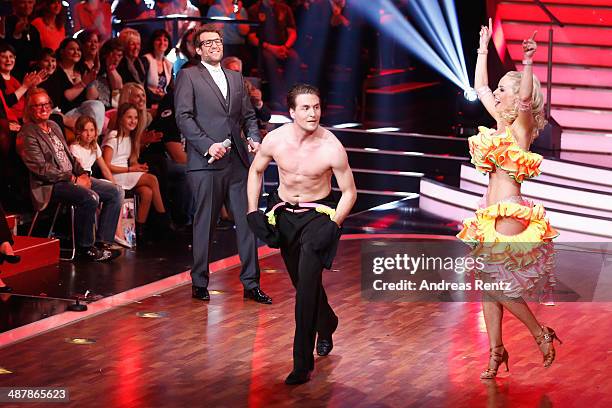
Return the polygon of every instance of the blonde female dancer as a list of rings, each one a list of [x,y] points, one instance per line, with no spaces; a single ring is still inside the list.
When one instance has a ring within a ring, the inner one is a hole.
[[[494,92],[488,87],[487,72],[487,52],[492,30],[492,23],[490,18],[488,27],[481,27],[475,78],[475,86],[480,100],[497,122],[497,129],[479,128],[479,133],[468,140],[473,163],[479,171],[489,174],[489,185],[483,204],[473,217],[463,221],[463,230],[457,235],[460,239],[476,248],[485,249],[494,260],[479,275],[485,279],[509,283],[510,289],[497,292],[484,292],[483,297],[483,310],[490,346],[490,359],[487,369],[480,375],[484,380],[496,377],[499,366],[505,362],[507,371],[509,355],[502,342],[502,320],[504,308],[517,317],[530,330],[541,350],[545,367],[550,366],[555,358],[554,339],[559,340],[553,330],[542,325],[536,318],[523,298],[524,293],[535,287],[538,280],[542,280],[551,267],[551,255],[537,246],[549,242],[558,235],[545,217],[544,208],[523,198],[520,191],[522,180],[538,176],[542,156],[528,151],[531,144],[545,124],[543,116],[543,99],[539,82],[532,72],[532,59],[537,47],[535,40],[536,31],[529,39],[523,41],[523,72],[510,71],[503,76]]]

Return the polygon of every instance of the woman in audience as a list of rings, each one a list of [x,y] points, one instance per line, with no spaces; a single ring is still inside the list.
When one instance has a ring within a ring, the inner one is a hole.
[[[161,101],[168,91],[171,85],[172,77],[172,64],[165,56],[170,51],[171,38],[167,31],[163,30],[155,30],[151,38],[150,48],[151,52],[147,53],[143,56],[143,60],[146,70],[146,76],[147,106],[157,105]]]
[[[118,107],[118,99],[123,85],[123,81],[117,70],[117,68],[123,57],[123,46],[118,38],[114,38],[105,42],[100,51],[101,69],[95,82],[99,95],[98,99],[102,102],[107,110]]]
[[[63,6],[61,0],[39,0],[36,8],[38,17],[30,23],[37,28],[40,34],[42,47],[47,47],[53,50],[57,50],[61,42],[66,36],[66,32],[64,27],[66,19],[66,10]]]
[[[100,67],[100,58],[99,54],[100,48],[99,38],[97,32],[90,30],[82,30],[76,37],[80,44],[82,52],[80,64],[83,71],[87,71],[95,69],[99,71]]]
[[[127,190],[134,189],[140,198],[139,203],[136,222],[137,239],[144,239],[144,225],[147,220],[152,203],[159,216],[159,225],[167,231],[170,227],[170,221],[164,206],[157,179],[154,175],[148,173],[148,165],[138,163],[139,143],[138,137],[139,117],[139,111],[135,105],[128,103],[119,105],[114,129],[108,134],[103,143],[103,157],[111,171],[116,182]]]
[[[99,40],[104,41],[110,38],[112,33],[111,26],[111,19],[112,15],[110,2],[103,0],[83,0],[74,6],[74,30],[77,31],[85,29],[91,29],[97,31],[99,34]]]
[[[196,64],[200,63],[200,58],[197,54],[194,47],[193,39],[196,29],[188,29],[181,38],[178,45],[175,49],[176,55],[176,59],[173,68],[173,75],[175,76],[182,67],[187,67]]]
[[[146,77],[146,70],[143,62],[139,56],[141,48],[141,38],[139,32],[131,28],[124,28],[120,33],[118,37],[124,46],[124,56],[118,68],[118,71],[122,78],[124,83],[134,82],[140,84],[144,84]]]
[[[60,109],[64,116],[64,124],[73,129],[78,116],[85,115],[95,118],[98,131],[104,127],[105,111],[103,103],[97,100],[98,96],[98,91],[94,83],[98,73],[95,69],[85,72],[78,66],[81,59],[81,51],[79,42],[72,38],[66,38],[61,43],[57,51],[58,67],[53,75],[41,85],[49,94],[53,103]]]
[[[17,124],[23,116],[24,102],[23,97],[28,89],[38,86],[47,76],[46,71],[28,73],[24,77],[22,84],[10,74],[15,66],[16,54],[14,48],[10,45],[6,43],[0,43],[0,100],[5,110],[7,121]],[[18,130],[15,126],[12,130]]]

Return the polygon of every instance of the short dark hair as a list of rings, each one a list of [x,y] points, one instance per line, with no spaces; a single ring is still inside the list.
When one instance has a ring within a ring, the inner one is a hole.
[[[289,109],[296,109],[296,99],[298,95],[307,94],[311,94],[316,95],[320,100],[320,92],[318,88],[309,84],[299,83],[292,86],[289,91],[286,99],[287,105]]]
[[[194,48],[199,48],[200,46],[200,35],[203,33],[208,32],[212,32],[217,33],[220,37],[222,40],[223,36],[223,32],[216,27],[215,25],[211,24],[205,24],[200,27],[196,32],[193,38],[193,42]]]
[[[2,53],[7,51],[11,52],[16,58],[17,55],[14,47],[8,43],[3,41],[0,41],[0,53]]]

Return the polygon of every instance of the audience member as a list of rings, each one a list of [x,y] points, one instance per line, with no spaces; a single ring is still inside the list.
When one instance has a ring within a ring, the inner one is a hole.
[[[109,183],[115,186],[120,192],[122,199],[124,195],[124,191],[122,187],[117,185],[110,170],[106,164],[102,156],[102,152],[97,142],[98,131],[94,119],[88,116],[80,116],[75,125],[75,142],[70,145],[70,150],[73,155],[79,162],[83,169],[91,175],[93,174],[92,168],[95,163],[104,179],[98,179],[91,176],[93,190],[100,194],[96,189],[100,183]],[[113,238],[107,230],[108,236],[104,238],[109,243],[111,239],[125,247],[131,247],[124,237],[120,227],[120,222],[118,222],[117,229],[117,233]],[[121,236],[118,236],[120,232]]]
[[[201,15],[199,9],[192,4],[189,0],[171,0],[170,4],[164,9],[165,15],[178,14],[190,17],[200,17]],[[175,42],[184,35],[187,30],[196,28],[199,24],[197,21],[180,20],[175,22],[167,22],[165,28],[167,32],[174,36],[174,25],[176,24],[178,28],[176,38],[174,38]]]
[[[42,48],[38,53],[32,62],[32,65],[30,71],[45,71],[48,77],[52,75],[55,71],[57,66],[57,61],[55,56],[55,52],[49,48]]]
[[[112,33],[111,26],[111,4],[106,0],[83,0],[74,6],[74,30],[77,31],[85,29],[95,30],[99,35],[100,41],[105,41],[110,38]]]
[[[7,16],[5,23],[5,40],[15,49],[17,57],[14,75],[21,80],[27,71],[28,72],[31,61],[35,58],[37,52],[42,48],[40,34],[36,27],[30,24],[30,17],[34,10],[35,0],[12,0],[13,10],[13,14]]]
[[[139,144],[137,131],[139,119],[138,109],[132,104],[126,103],[120,105],[117,112],[116,126],[105,138],[103,144],[103,157],[111,171],[116,182],[127,190],[134,189],[139,197],[139,203],[136,222],[137,241],[144,242],[145,237],[144,225],[147,220],[152,203],[158,214],[158,224],[168,231],[171,224],[163,203],[157,179],[154,175],[148,173],[148,165],[138,163]]]
[[[264,79],[269,82],[272,100],[277,104],[283,105],[287,88],[293,85],[296,81],[300,64],[298,55],[293,48],[297,38],[296,24],[292,10],[284,3],[278,0],[259,0],[249,8],[249,19],[259,22],[259,26],[249,34],[249,40],[253,46],[257,47],[259,51],[259,59]]]
[[[10,45],[6,43],[0,43],[0,98],[8,121],[14,123],[13,130],[18,130],[19,121],[23,117],[24,99],[22,98],[29,89],[37,86],[48,77],[46,71],[37,72],[33,72],[26,74],[23,80],[23,84],[10,74],[15,66],[15,59],[16,57],[14,48]]]
[[[66,18],[66,10],[63,5],[61,0],[39,0],[36,6],[36,15],[39,16],[30,23],[37,28],[40,34],[41,42],[42,46],[53,50],[57,50],[61,42],[66,36],[65,26]]]
[[[61,43],[57,51],[58,67],[53,75],[40,86],[46,89],[55,105],[60,109],[64,116],[64,122],[67,127],[74,128],[74,124],[79,116],[85,115],[95,118],[98,131],[104,127],[105,111],[103,103],[97,100],[98,91],[93,82],[97,76],[97,71],[94,69],[84,73],[79,65],[81,58],[81,52],[79,42],[72,38],[66,38]]]
[[[141,42],[140,34],[135,30],[131,28],[124,28],[119,35],[120,40],[124,46],[124,53],[123,58],[117,69],[122,78],[124,84],[133,82],[135,83],[144,84],[146,77],[146,70],[143,62],[140,58]]]
[[[196,53],[193,42],[193,38],[195,33],[195,29],[188,29],[183,35],[180,40],[179,43],[175,49],[175,53],[176,59],[173,68],[173,75],[175,76],[182,67],[200,63],[198,60],[198,56]]]
[[[23,141],[20,153],[23,161],[30,172],[30,187],[34,206],[37,211],[43,210],[52,202],[75,205],[75,241],[79,257],[93,261],[109,261],[120,254],[106,248],[113,241],[114,233],[120,213],[122,198],[120,191],[111,184],[107,183],[96,185],[96,191],[92,190],[92,180],[70,152],[60,128],[54,122],[49,120],[52,104],[47,92],[39,87],[30,91],[26,103],[26,122],[22,128],[19,136]],[[100,202],[103,203],[95,239],[99,247],[94,246],[94,228],[96,213]]]
[[[164,30],[156,30],[151,37],[150,46],[150,52],[143,55],[142,59],[145,67],[146,79],[145,83],[146,87],[147,102],[147,106],[157,105],[165,95],[171,87],[172,75],[172,63],[165,57],[170,49],[171,38],[168,32]]]
[[[92,30],[87,29],[79,32],[76,37],[80,44],[82,52],[82,56],[79,63],[82,71],[85,72],[93,70],[99,71],[100,67],[100,55],[99,57],[100,45],[99,38],[97,32]]]
[[[95,85],[98,90],[98,100],[102,102],[107,110],[118,107],[118,99],[123,85],[123,81],[117,69],[123,57],[124,49],[123,45],[118,38],[113,38],[104,43],[100,51],[101,68],[95,81]]]
[[[223,40],[224,56],[235,56],[239,58],[243,61],[250,61],[246,43],[246,38],[250,29],[248,24],[230,24],[221,22],[216,24],[223,33],[222,38]],[[207,17],[223,17],[238,20],[244,20],[248,19],[248,12],[242,5],[242,1],[239,1],[237,5],[238,10],[234,12],[234,4],[233,0],[216,0],[215,4],[209,8]],[[251,67],[249,63],[249,72]]]

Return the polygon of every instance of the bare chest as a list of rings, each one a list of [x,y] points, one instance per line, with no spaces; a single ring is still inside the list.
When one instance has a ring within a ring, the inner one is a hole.
[[[302,176],[308,178],[316,178],[330,171],[329,153],[323,149],[315,146],[311,147],[302,147],[298,148],[288,145],[279,147],[275,159],[280,171],[287,175]]]

